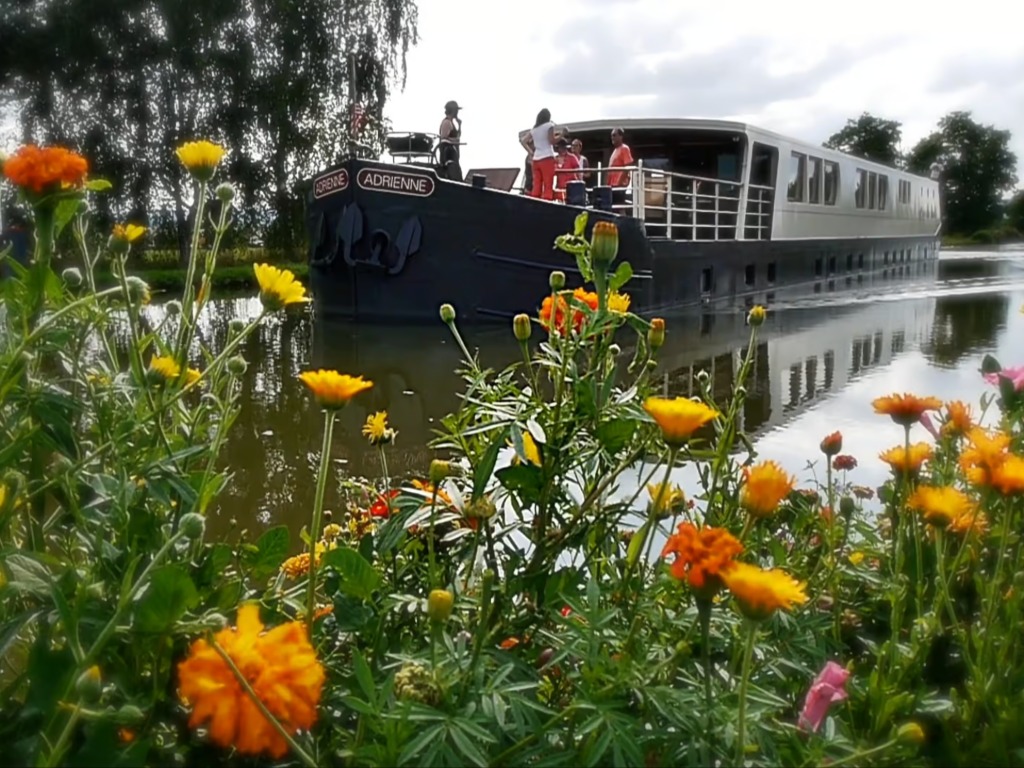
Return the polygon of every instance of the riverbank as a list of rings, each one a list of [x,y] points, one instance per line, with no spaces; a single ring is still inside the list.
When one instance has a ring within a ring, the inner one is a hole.
[[[1001,245],[1017,243],[1024,241],[1024,234],[1011,227],[996,228],[980,230],[972,234],[943,234],[941,240],[943,248],[966,247],[984,245]]]
[[[128,272],[145,280],[152,290],[167,291],[180,291],[184,286],[187,274],[186,269],[178,267],[142,268],[132,268],[130,264]],[[252,264],[217,265],[214,271],[212,281],[213,289],[254,289],[258,286]],[[306,283],[308,275],[308,265],[303,263],[278,262],[274,265],[280,268],[290,270],[300,282]],[[98,276],[100,285],[112,285],[117,281],[109,271],[101,271]]]

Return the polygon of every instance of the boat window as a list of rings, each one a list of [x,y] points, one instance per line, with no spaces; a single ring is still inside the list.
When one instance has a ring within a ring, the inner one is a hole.
[[[899,202],[903,204],[909,204],[911,195],[911,186],[909,180],[899,180]]]
[[[806,172],[806,155],[792,151],[790,161],[788,185],[788,200],[794,202],[803,202],[805,198]]]
[[[873,172],[868,174],[868,208],[873,209],[877,208],[877,174]]]
[[[756,269],[754,264],[748,264],[745,269],[745,285],[749,287],[754,286],[756,279]]]
[[[823,201],[825,205],[836,205],[839,181],[839,166],[837,162],[827,161],[824,164],[824,199]]]
[[[878,182],[878,210],[886,210],[887,205],[889,177],[885,174],[880,174]]]
[[[808,186],[808,202],[812,204],[821,204],[822,170],[822,159],[811,157],[809,161]]]
[[[860,169],[856,169],[855,194],[855,204],[857,208],[865,208],[865,197],[867,185],[867,171]]]
[[[752,156],[748,182],[755,185],[775,188],[775,183],[777,156],[777,148],[754,142],[752,148]]]

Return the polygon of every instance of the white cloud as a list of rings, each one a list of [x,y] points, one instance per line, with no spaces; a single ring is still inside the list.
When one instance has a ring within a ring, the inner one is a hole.
[[[515,136],[545,106],[557,120],[568,122],[605,117],[698,116],[740,119],[802,139],[821,141],[864,110],[903,122],[905,149],[930,132],[940,117],[954,109],[972,110],[975,119],[1013,132],[1013,149],[1024,162],[1024,51],[1020,44],[1024,5],[997,0],[973,0],[968,13],[904,0],[864,0],[845,6],[826,6],[807,0],[666,3],[662,0],[566,0],[558,4],[529,0],[514,3],[461,0],[420,0],[420,44],[410,52],[406,90],[395,95],[387,110],[396,130],[437,130],[447,99],[465,102],[463,167],[521,166],[524,158]]]

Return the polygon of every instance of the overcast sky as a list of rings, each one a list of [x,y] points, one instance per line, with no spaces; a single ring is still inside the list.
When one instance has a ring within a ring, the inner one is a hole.
[[[463,106],[463,167],[521,166],[525,156],[517,142],[517,130],[531,126],[539,108],[549,107],[556,122],[566,123],[608,117],[710,117],[742,120],[801,139],[820,142],[865,110],[903,123],[904,150],[932,131],[939,117],[955,109],[971,110],[976,120],[1012,131],[1015,154],[1024,161],[1024,3],[1014,0],[931,3],[920,0],[853,0],[836,4],[800,0],[570,0],[420,0],[420,41],[408,57],[409,76],[404,91],[395,93],[386,111],[396,130],[438,130],[446,100],[457,99]]]

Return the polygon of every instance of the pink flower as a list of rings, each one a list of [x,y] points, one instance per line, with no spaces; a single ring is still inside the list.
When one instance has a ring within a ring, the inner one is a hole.
[[[1001,378],[1009,379],[1013,385],[1015,391],[1021,391],[1024,387],[1024,365],[1009,368],[1005,368],[996,373],[992,373],[984,374],[984,379],[992,385],[999,386]]]
[[[829,661],[814,680],[806,696],[804,706],[798,721],[798,725],[801,729],[817,732],[825,718],[832,703],[843,701],[848,697],[844,687],[850,675],[848,670],[833,661]]]
[[[922,412],[922,413],[919,419],[919,423],[926,428],[926,429],[937,441],[940,437],[939,433],[927,412]]]

